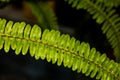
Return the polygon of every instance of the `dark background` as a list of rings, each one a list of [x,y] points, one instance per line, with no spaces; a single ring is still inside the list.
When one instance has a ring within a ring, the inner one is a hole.
[[[88,77],[84,76],[84,74],[78,73],[75,71],[73,71],[70,69],[63,67],[63,65],[59,67],[55,64],[49,63],[45,60],[40,60],[42,59],[36,60],[32,57],[32,59],[29,54],[29,53],[25,56],[24,57],[21,53],[19,56],[16,56],[14,51],[12,50],[9,51],[9,53],[5,53],[3,49],[0,52],[0,80],[95,80]],[[107,53],[107,56],[111,58],[112,59],[114,59],[113,52],[113,51],[104,34],[102,34],[101,27],[101,25],[98,25],[89,13],[84,10],[77,10],[74,8],[70,8],[72,7],[62,0],[56,0],[55,4],[53,5],[55,6],[54,9],[58,18],[58,22],[60,27],[60,30],[62,33],[69,34],[77,39],[81,41],[84,41],[89,43],[91,47],[95,47],[96,49],[102,53]],[[0,16],[1,18],[5,18],[10,20],[19,21],[24,21],[31,24],[32,25],[36,23],[38,23],[34,17],[33,15],[26,15],[26,9],[23,8],[26,6],[22,6],[26,4],[21,3],[23,2],[14,1],[14,4],[13,2],[11,7],[11,5],[5,5],[7,6],[2,5],[2,7],[0,10]],[[119,7],[117,10],[117,13],[120,13]]]

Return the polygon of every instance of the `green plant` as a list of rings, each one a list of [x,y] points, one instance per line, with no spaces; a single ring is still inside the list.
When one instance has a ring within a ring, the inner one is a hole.
[[[48,62],[57,63],[58,67],[59,66],[63,63],[64,67],[72,68],[73,71],[77,70],[77,72],[81,72],[87,76],[90,76],[91,78],[96,77],[96,79],[107,80],[120,80],[120,63],[116,63],[120,61],[120,20],[119,15],[115,14],[115,9],[112,8],[118,6],[120,1],[117,2],[117,0],[116,1],[110,0],[110,2],[106,0],[105,1],[101,0],[93,1],[95,0],[65,0],[70,4],[78,9],[84,9],[88,11],[89,13],[93,15],[93,19],[96,19],[96,22],[103,25],[102,28],[103,33],[105,34],[111,45],[114,50],[114,54],[117,62],[108,58],[105,53],[102,54],[94,48],[90,48],[90,47],[89,43],[81,42],[80,41],[75,39],[74,37],[70,38],[70,36],[65,34],[60,34],[60,32],[56,30],[50,30],[46,29],[42,32],[40,27],[36,25],[32,27],[24,22],[19,22],[13,23],[13,21],[7,21],[4,19],[0,19],[0,49],[4,48],[5,52],[9,52],[10,47],[14,50],[17,55],[21,53],[20,52],[24,55],[28,52],[28,48],[31,56],[32,58],[34,55],[35,59],[37,59],[41,58],[42,59],[47,59]],[[38,7],[35,7],[34,3],[29,3],[33,11],[38,18],[43,17],[41,18],[43,19],[38,19],[42,25],[48,26],[49,22],[51,23],[52,17],[48,17],[48,23],[46,20],[47,18],[42,16],[42,14],[37,14],[41,12],[34,10]],[[49,29],[53,29],[51,28],[49,27]],[[53,14],[52,12],[51,15]],[[56,21],[55,24],[56,26]]]

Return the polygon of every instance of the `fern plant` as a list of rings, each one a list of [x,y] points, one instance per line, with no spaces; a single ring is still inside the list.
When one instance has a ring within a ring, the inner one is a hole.
[[[74,7],[78,9],[85,9],[93,15],[93,19],[96,19],[96,22],[103,25],[102,28],[103,33],[105,33],[111,45],[115,52],[115,55],[117,62],[113,61],[115,60],[110,60],[106,55],[106,53],[101,54],[100,52],[95,49],[97,48],[90,48],[90,47],[89,43],[81,42],[73,37],[71,37],[67,34],[60,34],[60,31],[56,30],[51,30],[45,29],[42,33],[42,29],[37,25],[35,25],[32,27],[24,22],[18,22],[8,21],[5,19],[0,19],[0,49],[4,48],[4,52],[9,52],[10,48],[14,50],[16,55],[19,55],[21,52],[24,56],[29,50],[31,57],[35,57],[36,60],[40,59],[45,60],[43,59],[47,59],[48,62],[52,62],[53,64],[57,63],[58,67],[59,66],[63,64],[65,68],[66,67],[70,68],[74,71],[76,71],[79,73],[81,72],[87,76],[90,76],[91,78],[95,77],[96,79],[107,80],[120,80],[120,64],[118,63],[120,58],[120,50],[119,52],[120,44],[120,18],[117,17],[119,16],[115,14],[115,10],[112,9],[112,7],[116,7],[120,4],[116,2],[115,2],[111,4],[110,3],[106,4],[107,0],[106,1],[100,0],[96,1],[92,0],[65,0],[67,1]],[[37,14],[41,12],[34,10],[38,8],[33,3],[29,3],[29,4],[35,15],[39,18],[40,22],[44,22],[41,24],[47,26],[45,27],[51,26],[48,24],[52,24],[52,26],[56,26],[56,22],[54,23],[51,22],[52,18],[56,18],[53,16],[48,18],[44,17],[40,18],[42,14]],[[43,15],[45,15],[47,11],[43,11]],[[111,2],[114,0],[110,0]],[[44,10],[46,9],[41,9]]]
[[[86,76],[90,75],[91,77],[95,77],[96,75],[96,79],[109,80],[120,80],[120,65],[112,60],[111,60],[108,58],[107,58],[106,54],[102,54],[102,56],[98,50],[97,52],[95,48],[90,48],[89,44],[84,42],[81,42],[75,39],[73,36],[71,39],[69,35],[62,34],[61,36],[59,31],[50,30],[52,31],[47,30],[47,29],[42,33],[41,29],[36,25],[34,25],[32,29],[28,23],[27,25],[23,22],[19,23],[19,22],[14,23],[11,21],[7,22],[5,19],[1,19],[0,22],[0,49],[2,49],[4,44],[4,48],[5,52],[8,52],[10,48],[10,47],[14,50],[17,56],[21,51],[24,56],[27,52],[29,50],[31,57],[35,56],[35,59],[40,59],[38,58],[44,59],[46,58],[48,62],[52,61],[53,64],[57,62],[58,67],[59,66],[63,63],[65,67],[72,68],[73,72],[75,70],[77,70],[77,72],[81,72],[85,74]]]
[[[103,0],[96,0],[98,1],[94,0],[66,0],[64,1],[68,1],[69,4],[72,4],[72,7],[76,7],[78,9],[84,9],[88,11],[89,13],[93,15],[93,19],[96,19],[96,21],[98,24],[102,24],[103,26],[101,28],[104,34],[106,34],[106,36],[111,45],[114,50],[114,54],[116,58],[116,61],[119,62],[120,60],[120,27],[119,29],[120,25],[120,18],[118,14],[115,14],[115,9],[111,9],[113,8],[111,5],[115,6],[120,4],[116,2],[118,1],[117,0],[112,3],[114,1],[110,0],[112,2],[110,2],[106,0],[102,1]],[[107,1],[108,3],[108,4],[106,3]],[[105,4],[107,5],[104,5]]]

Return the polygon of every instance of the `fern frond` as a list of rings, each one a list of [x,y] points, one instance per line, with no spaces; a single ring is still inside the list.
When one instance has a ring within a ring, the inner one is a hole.
[[[77,8],[78,9],[84,9],[88,11],[89,13],[93,15],[93,19],[96,19],[96,22],[100,24],[103,24],[102,29],[103,33],[107,35],[106,36],[109,41],[111,45],[114,50],[114,54],[116,58],[116,62],[117,60],[119,63],[120,59],[120,27],[119,29],[120,25],[120,19],[119,15],[115,14],[115,10],[114,10],[110,7],[106,7],[104,4],[99,2],[100,1],[88,0],[65,0],[68,1],[69,4],[72,4],[72,6]]]
[[[40,23],[42,28],[44,29],[48,28],[49,29],[59,30],[58,29],[57,17],[56,17],[54,12],[52,8],[48,6],[45,2],[33,3],[35,2],[29,2],[27,3],[31,9],[33,13],[36,17],[37,18],[39,23]]]
[[[86,76],[95,77],[97,78],[95,79],[108,80],[120,80],[120,64],[119,64],[108,58],[107,58],[106,54],[102,54],[102,56],[98,50],[97,52],[95,48],[91,48],[90,50],[90,45],[87,43],[83,42],[79,43],[81,42],[77,40],[73,37],[71,39],[69,35],[62,34],[62,36],[59,31],[51,30],[50,32],[47,28],[42,34],[41,28],[35,24],[32,29],[30,25],[23,22],[19,23],[20,22],[13,23],[12,21],[8,21],[8,22],[4,19],[0,19],[0,49],[4,48],[5,52],[8,52],[10,48],[10,47],[14,50],[17,55],[20,54],[21,51],[24,56],[28,51],[29,48],[30,55],[36,59],[40,59],[39,58],[43,59],[47,59],[48,62],[57,63],[58,67],[59,66],[63,63],[64,66],[70,68],[72,68],[73,71],[77,70],[77,72],[81,72],[85,74]]]

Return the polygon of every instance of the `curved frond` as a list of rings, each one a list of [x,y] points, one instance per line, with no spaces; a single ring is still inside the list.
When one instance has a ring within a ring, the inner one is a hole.
[[[114,50],[114,54],[116,58],[116,62],[117,60],[119,63],[120,59],[120,27],[119,29],[120,25],[120,19],[119,15],[115,14],[115,10],[113,9],[111,8],[113,7],[107,7],[102,3],[98,2],[100,1],[94,0],[65,0],[68,1],[69,4],[72,4],[72,7],[76,7],[78,9],[84,9],[88,11],[89,13],[93,15],[93,19],[96,19],[96,22],[100,24],[103,24],[102,29],[103,33],[107,35],[106,36],[109,41],[111,45]]]
[[[13,23],[12,21],[8,21],[8,22],[4,19],[0,19],[0,49],[4,48],[5,52],[8,52],[10,48],[10,47],[14,50],[17,55],[20,54],[21,51],[24,56],[27,52],[29,48],[30,55],[36,59],[40,59],[39,58],[43,59],[47,59],[48,62],[57,63],[58,67],[59,66],[63,63],[64,66],[70,68],[72,68],[73,71],[81,72],[85,74],[86,76],[95,77],[97,78],[95,79],[108,80],[120,80],[120,64],[119,64],[108,58],[107,58],[106,54],[102,54],[102,56],[98,50],[97,52],[95,48],[91,48],[90,50],[90,46],[88,43],[77,41],[74,37],[70,38],[70,36],[65,34],[63,34],[61,35],[59,31],[51,30],[50,32],[47,28],[42,34],[41,28],[35,24],[32,29],[30,25],[23,22],[20,23],[20,22]]]
[[[38,21],[43,29],[47,29],[45,28],[51,29],[58,30],[58,28],[57,17],[56,17],[54,12],[52,8],[48,6],[46,2],[37,2],[39,3],[31,2],[27,2],[27,3],[32,11],[34,15],[35,15],[38,20]]]

